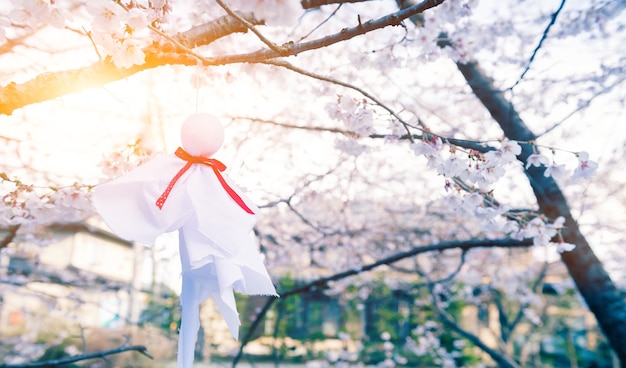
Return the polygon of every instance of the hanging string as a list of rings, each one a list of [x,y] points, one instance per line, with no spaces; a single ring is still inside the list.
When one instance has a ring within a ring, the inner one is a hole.
[[[196,95],[195,98],[195,113],[198,113],[199,95],[199,77],[198,73],[196,73],[195,78]]]
[[[201,80],[200,76],[201,68],[200,68],[202,65],[200,60],[199,59],[196,66],[195,77],[195,87],[196,91],[195,102],[195,113],[198,113],[199,105],[199,92]]]

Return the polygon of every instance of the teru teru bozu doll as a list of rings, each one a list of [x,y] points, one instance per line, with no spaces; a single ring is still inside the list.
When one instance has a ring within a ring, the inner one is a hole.
[[[222,145],[224,138],[224,129],[216,117],[206,114],[194,114],[183,123],[181,134],[182,147],[173,154],[157,157],[116,179],[97,186],[93,194],[93,202],[97,211],[114,233],[124,239],[152,244],[159,234],[179,230],[179,248],[182,267],[182,289],[181,294],[182,318],[178,350],[178,368],[192,367],[194,350],[199,324],[199,305],[211,296],[233,335],[237,339],[240,323],[235,302],[234,291],[245,294],[278,296],[262,260],[252,233],[258,209],[228,178],[221,174],[226,167],[217,160],[210,158]]]

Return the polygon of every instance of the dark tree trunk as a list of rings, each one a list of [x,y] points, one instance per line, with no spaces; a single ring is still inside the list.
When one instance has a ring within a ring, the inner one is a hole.
[[[525,171],[538,202],[541,212],[551,219],[563,216],[566,220],[563,232],[564,242],[577,245],[573,251],[562,253],[561,257],[576,285],[622,363],[626,365],[626,302],[586,240],[572,216],[567,200],[558,185],[552,177],[544,177],[542,169],[533,166]],[[506,137],[511,140],[528,141],[536,138],[525,124],[514,107],[493,84],[492,80],[480,69],[476,62],[470,62],[465,64],[457,63],[458,67],[476,96],[503,130]],[[517,157],[524,165],[532,152],[532,146],[524,143],[522,153]]]
[[[524,172],[528,178],[542,213],[551,219],[563,216],[566,220],[562,234],[565,242],[577,245],[573,251],[562,253],[561,257],[577,287],[623,365],[626,366],[626,303],[621,292],[615,285],[583,235],[572,215],[566,199],[553,177],[544,177],[542,169],[532,166]],[[511,102],[505,98],[503,92],[495,88],[492,80],[481,70],[476,61],[465,63],[456,62],[457,66],[475,95],[499,125],[508,139],[520,141],[531,141],[536,138],[521,118]],[[525,143],[518,158],[524,165],[532,153],[532,147]],[[418,14],[409,18],[418,27],[422,26],[423,18],[422,14]],[[398,6],[404,8],[414,4],[413,0],[397,0]],[[439,46],[443,47],[451,46],[443,34]]]

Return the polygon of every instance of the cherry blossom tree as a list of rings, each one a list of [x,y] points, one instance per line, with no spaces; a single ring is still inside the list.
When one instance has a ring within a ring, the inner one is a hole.
[[[49,225],[80,222],[94,215],[88,198],[93,187],[136,166],[152,154],[173,150],[183,117],[197,110],[210,111],[225,121],[231,142],[221,155],[263,211],[256,231],[269,268],[276,273],[296,273],[310,281],[300,288],[281,291],[284,297],[323,286],[336,294],[358,282],[358,276],[381,267],[410,270],[429,285],[427,300],[438,314],[439,322],[482,350],[502,366],[517,366],[522,360],[505,349],[490,347],[448,315],[442,293],[474,301],[471,291],[484,286],[481,279],[491,279],[491,295],[518,301],[519,312],[509,320],[502,310],[500,337],[505,346],[522,317],[537,326],[542,302],[535,299],[547,260],[560,259],[621,362],[626,361],[626,307],[617,283],[623,279],[617,259],[623,234],[624,178],[620,171],[626,147],[619,121],[623,117],[624,71],[622,1],[565,2],[480,2],[471,0],[407,1],[288,1],[284,0],[187,2],[179,1],[59,1],[29,0],[6,5],[0,20],[0,59],[4,65],[0,91],[0,137],[4,159],[0,171],[3,193],[0,226],[4,231],[0,248],[10,248],[23,241],[45,243]],[[519,246],[542,256],[519,265],[506,258]],[[464,292],[448,291],[445,281],[460,281],[469,287]],[[257,320],[275,301],[270,298]]]

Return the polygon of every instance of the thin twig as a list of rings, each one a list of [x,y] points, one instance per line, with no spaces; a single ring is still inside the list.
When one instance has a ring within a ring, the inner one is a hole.
[[[87,354],[88,353],[87,348],[87,343],[84,331],[84,328],[81,323],[79,323],[80,335],[83,347],[83,354]]]
[[[0,134],[0,139],[3,140],[11,142],[11,141],[20,142],[22,141],[19,139],[14,138],[1,135]]]
[[[243,119],[257,122],[265,124],[269,124],[286,128],[291,129],[326,132],[341,134],[347,136],[354,136],[353,132],[336,128],[329,127],[307,126],[285,123],[280,123],[275,121],[252,117],[232,117],[236,119]],[[428,132],[429,135],[439,137],[447,144],[484,153],[495,150],[497,149],[488,145],[486,141],[478,141],[461,139],[446,137],[432,132]],[[424,135],[414,134],[409,134],[399,135],[374,133],[369,135],[368,138],[373,139],[385,139],[408,140],[414,141],[425,139]]]
[[[81,361],[99,358],[106,359],[106,356],[113,355],[128,351],[136,351],[150,359],[154,359],[151,355],[147,353],[147,348],[142,345],[134,345],[132,346],[122,346],[118,348],[104,351],[78,355],[64,358],[39,362],[33,362],[16,365],[4,364],[0,364],[0,368],[24,368],[47,367],[55,367],[69,364]]]
[[[389,107],[377,98],[361,88],[345,82],[332,78],[316,74],[297,67],[283,60],[268,60],[262,62],[262,63],[281,67],[312,78],[342,86],[356,91],[372,101],[377,105],[384,109],[401,123],[407,132],[407,136],[411,142],[414,142],[411,132],[408,128],[413,128],[425,132],[425,130],[416,126],[414,126],[403,120],[400,116],[396,114],[394,110]]]
[[[552,26],[554,25],[559,14],[565,4],[566,0],[562,0],[560,5],[556,11],[552,15],[550,23],[546,27],[540,40],[533,52],[529,60],[525,69],[522,73],[518,79],[509,89],[511,90],[519,84],[523,79],[528,71],[529,71],[530,67],[543,43],[547,38],[548,33]]]
[[[103,59],[94,40],[90,31],[87,31],[83,26],[82,28],[85,34],[89,39],[97,55],[99,60],[102,61]]]
[[[345,28],[338,32],[312,41],[296,43],[291,43],[283,45],[286,51],[279,53],[270,49],[263,49],[249,53],[220,56],[206,59],[205,65],[220,65],[244,62],[260,62],[283,56],[295,56],[301,53],[333,45],[373,31],[391,26],[400,26],[404,20],[416,14],[420,14],[426,10],[433,8],[444,2],[444,0],[425,0],[420,3],[381,17],[377,19],[373,19],[349,28]]]
[[[299,42],[302,41],[308,37],[331,19],[332,19],[342,6],[344,4],[339,4],[335,10],[325,19],[317,25],[310,31],[299,39]]]
[[[626,80],[626,77],[624,77],[607,87],[597,92],[590,98],[584,103],[579,105],[579,106],[564,117],[542,132],[536,135],[540,137],[550,132],[560,126],[572,116],[578,112],[588,107],[594,99],[598,97],[611,91],[615,87],[622,83]]]
[[[508,368],[519,368],[519,365],[514,361],[504,354],[486,345],[480,338],[480,337],[463,328],[444,310],[439,305],[438,299],[434,292],[434,288],[432,285],[429,289],[431,295],[432,305],[442,322],[453,330],[489,355],[493,360],[497,362],[499,367]],[[427,275],[421,274],[424,277],[428,279]]]
[[[519,323],[524,315],[524,308],[530,307],[530,303],[525,303],[520,306],[519,311],[510,323],[508,323],[509,328],[508,335],[510,336],[515,328]],[[536,293],[539,287],[542,283],[545,278],[549,264],[546,262],[544,262],[540,271],[537,277],[531,286],[531,290]],[[503,338],[503,340],[508,341]]]
[[[446,283],[452,280],[459,274],[462,269],[463,265],[465,264],[465,260],[468,249],[463,249],[459,262],[455,270],[445,277],[440,279],[432,280],[428,279],[425,283],[415,285],[414,287],[417,288],[421,287],[426,286],[430,287],[436,284]]]
[[[312,9],[320,7],[324,5],[337,4],[343,5],[345,3],[354,3],[370,1],[371,0],[301,0],[301,6],[305,9]]]
[[[223,1],[219,0],[215,0],[217,4],[221,6],[230,16],[236,19],[240,22],[245,25],[245,27],[255,34],[260,40],[272,50],[282,55],[286,50],[286,49],[275,44],[275,43],[268,39],[257,30],[252,23],[249,22],[245,19],[237,14],[228,7]]]

